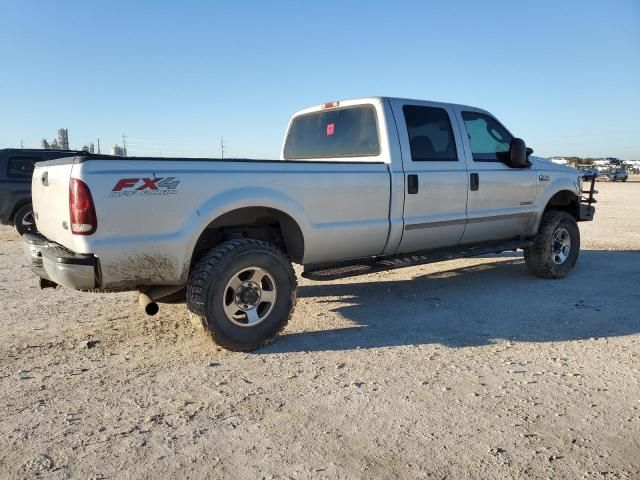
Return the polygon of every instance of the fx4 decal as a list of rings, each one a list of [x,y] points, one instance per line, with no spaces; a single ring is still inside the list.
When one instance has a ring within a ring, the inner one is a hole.
[[[156,195],[172,195],[177,193],[177,188],[180,182],[176,177],[156,177],[152,178],[121,178],[116,182],[109,195],[111,197],[122,197]]]

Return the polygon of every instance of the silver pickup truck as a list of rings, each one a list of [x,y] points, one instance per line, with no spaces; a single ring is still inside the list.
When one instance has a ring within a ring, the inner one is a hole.
[[[146,313],[156,314],[159,300],[184,295],[188,309],[200,318],[217,343],[232,350],[253,350],[274,339],[285,326],[295,306],[297,281],[291,262],[304,265],[304,277],[325,280],[459,257],[522,249],[528,266],[535,275],[547,278],[563,278],[575,264],[581,244],[577,222],[593,219],[593,181],[588,199],[583,197],[583,179],[577,171],[531,156],[532,151],[488,112],[474,107],[408,99],[375,97],[328,103],[302,110],[292,116],[279,160],[116,157],[95,155],[71,157],[37,164],[32,184],[34,213],[40,235],[25,235],[24,246],[43,287],[59,285],[80,290],[138,290]]]

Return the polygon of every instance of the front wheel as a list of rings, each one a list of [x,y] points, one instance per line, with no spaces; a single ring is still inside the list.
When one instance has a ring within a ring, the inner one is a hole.
[[[538,233],[534,239],[532,246],[524,250],[524,256],[527,267],[536,275],[543,278],[556,279],[565,277],[576,263],[580,248],[580,234],[575,218],[566,212],[558,211],[549,211],[543,214]]]
[[[251,351],[271,342],[286,326],[295,306],[297,283],[294,271],[288,258],[276,247],[266,242],[250,239],[240,239],[226,242],[213,249],[198,262],[191,273],[187,286],[186,299],[188,310],[202,318],[202,323],[216,343],[230,350]]]
[[[32,205],[28,204],[18,209],[13,218],[13,223],[16,230],[21,236],[25,233],[32,233],[36,231],[36,226],[33,211]]]

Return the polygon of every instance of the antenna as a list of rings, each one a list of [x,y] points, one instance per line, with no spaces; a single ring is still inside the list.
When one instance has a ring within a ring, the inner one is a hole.
[[[220,140],[221,158],[224,159],[225,145],[223,137],[221,137]]]

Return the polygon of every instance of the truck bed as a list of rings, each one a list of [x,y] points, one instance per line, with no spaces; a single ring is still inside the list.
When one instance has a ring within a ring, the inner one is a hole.
[[[210,222],[228,212],[239,209],[257,207],[286,212],[304,231],[304,262],[312,263],[380,254],[384,251],[389,231],[390,173],[387,164],[356,161],[295,161],[240,159],[206,159],[90,155],[72,157],[38,164],[33,177],[34,205],[39,229],[43,235],[76,253],[96,255],[100,265],[102,288],[136,284],[179,284],[185,281],[195,243]],[[70,221],[67,190],[70,178],[80,179],[87,184],[92,195],[98,221],[97,231],[90,236],[72,235],[68,227]],[[45,175],[50,185],[42,184]]]

